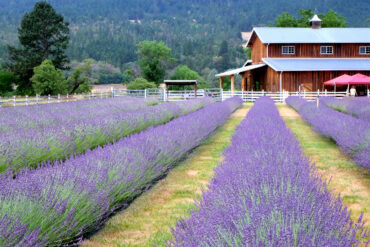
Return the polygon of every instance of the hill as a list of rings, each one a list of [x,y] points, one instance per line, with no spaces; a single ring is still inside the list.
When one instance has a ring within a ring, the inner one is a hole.
[[[348,26],[370,26],[370,5],[368,0],[349,1],[345,0],[323,0],[318,5],[316,0],[303,0],[298,2],[293,0],[262,0],[189,0],[185,1],[171,0],[78,0],[49,0],[59,13],[62,13],[71,24],[71,43],[67,53],[71,59],[80,60],[87,58],[108,62],[123,69],[132,67],[136,60],[136,44],[143,40],[162,40],[170,47],[178,63],[186,64],[191,68],[203,74],[207,73],[207,69],[216,67],[219,71],[225,68],[218,64],[220,47],[223,40],[228,40],[230,58],[229,67],[240,66],[247,56],[241,47],[241,31],[250,31],[253,26],[264,26],[272,24],[277,16],[284,11],[294,14],[301,8],[313,8],[319,13],[327,12],[330,8],[347,18]],[[14,44],[17,39],[16,31],[24,14],[30,11],[37,0],[10,0],[0,2],[0,58],[6,56],[6,49],[5,44]]]

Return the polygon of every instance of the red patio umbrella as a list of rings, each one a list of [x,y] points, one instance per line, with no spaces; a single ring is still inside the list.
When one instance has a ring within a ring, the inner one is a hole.
[[[362,74],[361,73],[357,73],[348,80],[347,84],[356,85],[370,85],[370,77]]]
[[[324,82],[324,85],[347,85],[349,80],[353,77],[346,74],[344,74],[340,76],[332,79],[328,81]]]

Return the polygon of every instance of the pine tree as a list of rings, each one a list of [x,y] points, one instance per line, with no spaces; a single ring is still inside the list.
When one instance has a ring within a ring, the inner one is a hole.
[[[220,71],[224,71],[228,69],[229,69],[230,65],[229,51],[228,47],[228,43],[225,39],[221,44],[218,56],[221,57],[221,58],[216,65],[217,69]]]
[[[46,2],[42,1],[35,4],[34,8],[30,13],[26,13],[18,30],[18,35],[20,46],[19,48],[8,46],[8,56],[7,68],[20,78],[17,90],[21,93],[33,93],[32,81],[30,79],[33,74],[33,68],[40,65],[45,59],[50,59],[56,68],[62,70],[67,68],[66,65],[69,61],[68,57],[65,55],[65,51],[68,45],[69,39],[69,23],[65,22],[63,16],[56,13],[52,6]]]

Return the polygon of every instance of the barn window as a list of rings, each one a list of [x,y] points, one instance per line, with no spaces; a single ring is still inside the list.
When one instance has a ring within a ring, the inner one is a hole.
[[[360,54],[367,55],[365,54],[370,54],[370,46],[360,46]]]
[[[293,46],[282,46],[282,54],[295,54],[295,47]]]
[[[320,53],[323,54],[333,54],[333,46],[321,46]]]

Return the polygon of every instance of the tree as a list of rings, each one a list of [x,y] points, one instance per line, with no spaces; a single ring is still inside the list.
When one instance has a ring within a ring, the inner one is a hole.
[[[287,12],[283,12],[280,16],[277,17],[275,21],[276,25],[276,27],[297,27],[297,18],[292,16]]]
[[[229,69],[230,65],[229,52],[228,43],[225,39],[221,44],[220,49],[218,55],[220,58],[220,59],[216,64],[216,68],[220,71],[224,71],[228,69]]]
[[[92,71],[91,66],[94,61],[93,59],[85,59],[82,64],[76,67],[75,68],[72,74],[68,79],[68,90],[69,94],[78,93],[86,93],[91,91],[93,82],[92,75]]]
[[[332,10],[330,10],[324,15],[320,16],[320,17],[322,20],[322,27],[346,27],[347,25],[347,23],[346,18],[337,13]]]
[[[16,79],[15,75],[14,74],[10,72],[6,72],[0,71],[0,95],[3,96],[12,91],[13,91],[13,84],[15,83]]]
[[[148,82],[145,78],[139,78],[141,77],[135,79],[135,80],[128,84],[127,89],[132,90],[143,90],[149,88],[157,88],[157,86],[156,84],[152,82]]]
[[[207,77],[207,84],[212,88],[218,88],[219,86],[219,82],[217,77],[216,79],[216,74],[218,73],[216,69],[212,69],[209,73]]]
[[[309,20],[313,17],[314,13],[311,9],[303,10],[305,9],[300,9],[299,12],[299,18],[292,16],[288,13],[284,11],[281,15],[276,18],[275,22],[277,27],[309,27]],[[322,23],[322,27],[346,27],[347,23],[346,18],[338,14],[332,10],[330,10],[325,14],[319,14],[320,19],[321,17]]]
[[[32,81],[30,81],[33,72],[33,68],[39,65],[46,59],[50,59],[57,69],[67,69],[66,65],[69,61],[65,53],[69,40],[69,24],[65,22],[63,16],[56,13],[52,6],[48,2],[42,1],[35,4],[34,8],[30,13],[26,13],[23,18],[19,29],[18,30],[18,38],[21,46],[19,48],[8,46],[8,59],[7,66],[13,73],[19,77],[18,87],[17,90],[21,93],[32,93]]]
[[[138,44],[137,54],[139,57],[139,66],[145,79],[155,82],[158,85],[163,82],[163,80],[166,74],[166,67],[167,63],[173,61],[171,54],[171,49],[166,46],[164,42],[150,41],[143,41]]]
[[[191,70],[188,66],[184,65],[177,66],[172,76],[171,77],[172,80],[197,80],[201,77],[200,76],[196,71]]]
[[[65,78],[61,70],[55,68],[51,60],[46,59],[41,65],[34,68],[34,74],[31,80],[33,83],[33,87],[35,92],[40,95],[48,95],[67,94],[67,83]]]

